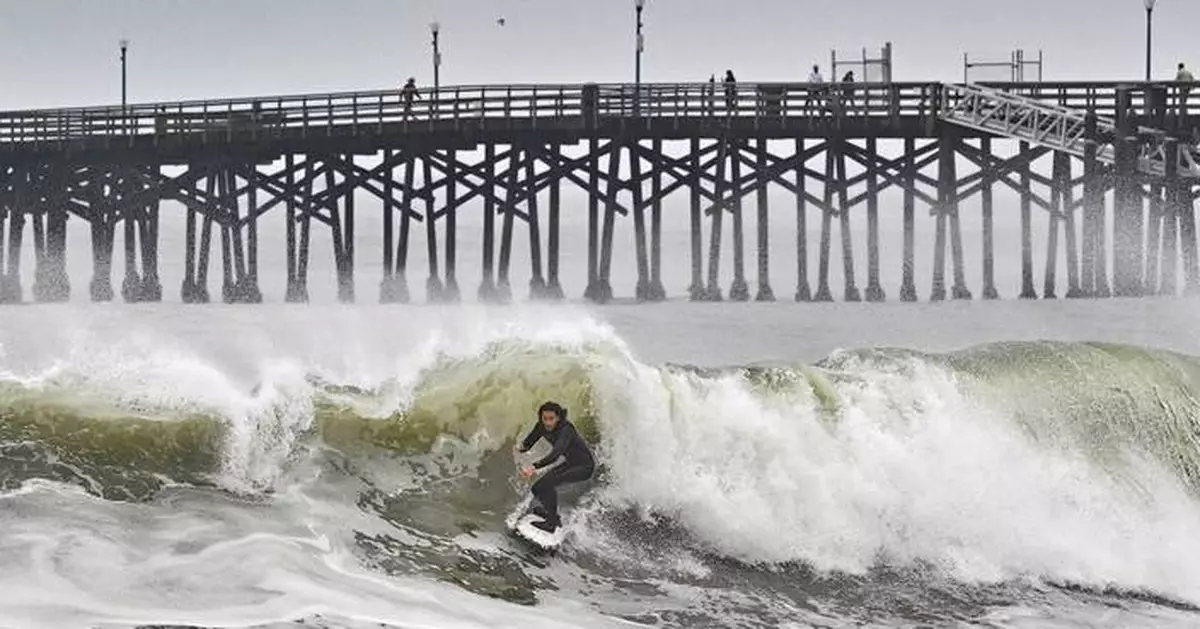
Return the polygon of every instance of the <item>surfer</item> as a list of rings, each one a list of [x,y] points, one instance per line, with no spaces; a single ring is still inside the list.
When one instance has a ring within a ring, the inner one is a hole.
[[[556,403],[548,401],[538,408],[538,422],[517,448],[517,452],[526,452],[543,436],[553,446],[551,452],[534,463],[521,467],[522,478],[529,479],[539,470],[563,458],[564,462],[550,470],[532,485],[531,492],[541,505],[531,511],[544,520],[531,524],[546,532],[554,532],[561,524],[557,508],[557,487],[562,484],[581,482],[591,478],[596,464],[589,448],[567,417],[567,409]]]

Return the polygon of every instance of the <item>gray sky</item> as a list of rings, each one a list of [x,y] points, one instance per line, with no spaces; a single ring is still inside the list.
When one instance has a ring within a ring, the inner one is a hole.
[[[129,76],[130,101],[145,101],[386,88],[413,74],[422,85],[430,83],[429,21],[442,23],[442,83],[632,81],[633,69],[633,0],[132,0],[2,0],[5,8],[0,30],[2,109],[119,103],[118,39],[130,37]],[[1046,53],[1046,80],[1139,79],[1144,63],[1144,8],[1139,0],[647,0],[645,81],[706,80],[709,74],[732,67],[740,80],[802,80],[812,61],[827,67],[830,49],[853,50],[894,42],[896,80],[961,80],[962,52],[1005,53],[1017,46]],[[1161,0],[1155,12],[1155,75],[1168,78],[1179,60],[1200,62],[1200,1]]]

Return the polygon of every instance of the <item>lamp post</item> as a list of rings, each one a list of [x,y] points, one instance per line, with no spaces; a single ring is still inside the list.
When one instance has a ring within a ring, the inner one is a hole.
[[[439,47],[439,42],[440,24],[436,21],[430,22],[430,29],[432,37],[432,49],[433,79],[434,89],[430,104],[432,115],[436,116],[439,99],[440,75],[440,69],[441,59]]]
[[[124,110],[127,104],[127,94],[126,65],[127,51],[129,43],[129,39],[122,39],[119,41],[120,51],[121,75],[121,97],[122,109]]]
[[[432,36],[432,50],[433,54],[432,59],[433,65],[434,87],[436,92],[440,84],[440,78],[439,73],[441,60],[439,48],[439,41],[440,25],[436,20],[430,24],[430,28]]]
[[[1151,79],[1151,60],[1152,38],[1152,14],[1157,0],[1144,0],[1144,4],[1146,11],[1146,44],[1145,67],[1145,79],[1148,83]]]
[[[636,32],[635,73],[635,115],[640,113],[640,107],[641,91],[640,87],[641,79],[641,59],[644,48],[644,42],[642,33],[643,25],[642,17],[645,5],[645,0],[635,0],[636,26]]]

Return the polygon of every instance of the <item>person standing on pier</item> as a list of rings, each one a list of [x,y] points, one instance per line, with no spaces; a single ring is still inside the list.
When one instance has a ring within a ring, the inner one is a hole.
[[[724,84],[727,114],[732,116],[735,111],[737,103],[736,79],[731,69],[727,69],[724,79]]]
[[[402,88],[402,98],[404,105],[404,119],[407,120],[411,112],[412,103],[414,98],[421,99],[416,86],[414,77],[409,77]]]
[[[1195,82],[1193,74],[1188,70],[1183,62],[1179,62],[1175,82],[1183,84],[1178,87],[1179,97],[1179,106],[1178,110],[1180,116],[1185,116],[1187,109],[1187,101],[1191,87],[1191,84]]]
[[[854,71],[850,70],[842,78],[843,113],[855,106],[855,102],[853,93],[854,89]]]
[[[807,80],[809,84],[804,107],[806,116],[810,110],[810,107],[819,114],[824,109],[825,95],[825,83],[818,66],[814,64],[811,72]]]

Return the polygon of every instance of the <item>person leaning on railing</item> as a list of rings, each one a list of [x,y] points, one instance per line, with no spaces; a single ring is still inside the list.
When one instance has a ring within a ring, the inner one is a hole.
[[[737,107],[737,82],[732,70],[727,70],[725,75],[724,82],[727,115],[733,115]]]
[[[1186,105],[1191,86],[1195,79],[1191,72],[1186,68],[1184,62],[1179,62],[1175,81],[1182,84],[1179,87],[1179,115],[1182,116],[1186,115]]]

